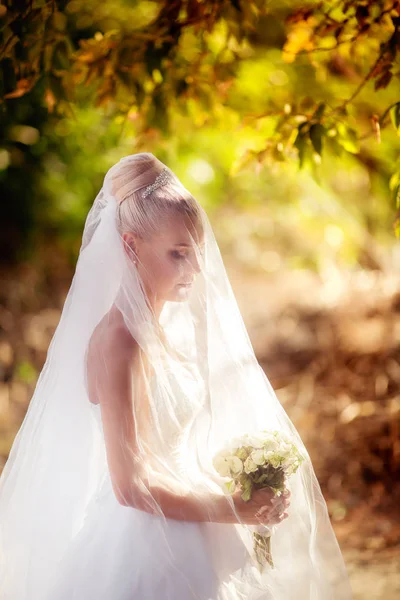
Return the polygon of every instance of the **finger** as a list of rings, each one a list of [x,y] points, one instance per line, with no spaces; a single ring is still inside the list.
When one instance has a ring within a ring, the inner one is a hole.
[[[286,513],[281,513],[283,514],[269,516],[268,518],[264,519],[263,524],[267,525],[271,525],[278,524],[285,520],[288,516],[288,514]]]
[[[261,516],[267,512],[271,511],[271,507],[269,506],[263,505],[255,514],[256,517]]]
[[[255,513],[256,516],[261,516],[267,512],[271,514],[275,514],[277,512],[282,512],[287,509],[290,503],[286,500],[278,500],[280,501],[273,502],[266,505],[265,504],[260,507]]]
[[[254,502],[254,507],[255,509],[259,509],[264,506],[272,507],[274,504],[273,499],[264,496],[264,497],[253,498]]]
[[[286,506],[290,504],[290,500],[282,495],[283,496],[278,497],[274,503],[273,501],[273,505],[277,506],[279,505]]]
[[[279,523],[286,519],[288,516],[287,512],[283,513],[277,516],[276,519],[277,523]]]
[[[261,509],[255,515],[255,516],[258,520],[258,521],[262,523],[267,524],[273,520],[275,523],[275,520],[279,518],[282,513],[283,513],[284,509],[280,509],[276,508],[274,509],[270,507],[264,507]]]
[[[286,512],[286,508],[282,506],[278,506],[278,507],[273,508],[270,513],[271,516],[275,516],[278,515],[278,516]]]
[[[272,503],[272,507],[275,508],[281,506],[283,506],[286,501],[285,499],[281,497],[277,497]]]

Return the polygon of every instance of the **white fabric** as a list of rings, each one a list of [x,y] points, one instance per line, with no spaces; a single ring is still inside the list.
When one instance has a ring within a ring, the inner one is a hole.
[[[166,529],[160,517],[151,515],[120,505],[115,498],[108,475],[87,514],[83,525],[56,575],[56,583],[47,600],[93,599],[102,600],[116,598],[120,600],[145,599],[209,599],[217,597],[219,580],[215,571],[213,556],[215,541],[208,531],[209,524],[168,520]],[[196,379],[180,366],[179,383],[173,378],[177,396],[182,406],[186,406],[182,400],[201,393]],[[236,551],[239,555],[234,563],[234,547],[229,546],[229,556],[232,570],[244,564],[243,544],[236,541]],[[180,415],[186,427],[190,427],[196,413],[195,406]],[[236,540],[231,531],[233,526],[222,524],[212,524],[213,528],[228,535],[230,540]],[[93,405],[93,415],[101,432],[102,424],[100,405]],[[169,416],[161,402],[158,406],[160,419],[167,421]],[[179,455],[180,444],[178,444],[174,467],[185,470]],[[144,551],[137,553],[137,540],[145,540]],[[169,435],[172,443],[177,432],[175,427],[171,425]],[[166,571],[164,561],[168,554],[170,562]]]

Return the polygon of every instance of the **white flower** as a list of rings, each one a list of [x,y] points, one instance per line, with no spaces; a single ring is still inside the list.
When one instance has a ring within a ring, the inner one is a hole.
[[[266,450],[270,450],[275,451],[278,449],[279,445],[279,439],[278,441],[275,437],[269,436],[264,438],[263,448]]]
[[[234,456],[227,460],[229,460],[230,469],[232,478],[233,477],[237,477],[241,473],[243,472],[243,463],[238,457]]]
[[[256,465],[264,465],[266,461],[265,458],[264,451],[261,447],[261,449],[257,449],[252,452],[250,456],[253,461]]]
[[[275,452],[272,450],[267,449],[269,450],[264,450],[264,454],[265,460],[266,462],[270,462],[273,457],[275,456]]]
[[[258,470],[258,465],[255,463],[250,455],[245,461],[244,464],[244,471],[248,474],[252,472],[254,472]]]
[[[226,457],[221,455],[218,455],[214,457],[213,461],[213,465],[215,469],[222,477],[226,477],[230,476],[229,464],[227,459]]]
[[[279,445],[279,453],[282,455],[290,455],[292,452],[292,446],[286,442],[285,441],[281,441],[283,442]]]
[[[248,441],[247,445],[248,445],[256,449],[262,449],[264,445],[264,441],[262,437],[256,434],[253,435],[248,437]]]
[[[278,452],[273,451],[271,450],[267,450],[269,451],[264,452],[265,462],[272,465],[275,468],[280,466],[281,464],[281,458]]]
[[[216,470],[221,476],[226,477],[237,477],[243,470],[243,464],[241,460],[236,456],[232,455],[225,451],[223,451],[214,457],[213,461],[213,465]]]
[[[242,438],[237,437],[230,440],[229,447],[230,450],[232,454],[233,454],[235,450],[236,450],[242,446],[245,445]]]

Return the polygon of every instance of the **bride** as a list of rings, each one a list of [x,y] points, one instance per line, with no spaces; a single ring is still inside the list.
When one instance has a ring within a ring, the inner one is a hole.
[[[38,383],[0,479],[0,599],[13,600],[349,600],[351,593],[343,560],[329,520],[326,505],[306,449],[256,359],[231,288],[212,229],[204,211],[171,170],[149,152],[124,157],[109,170],[87,218],[76,271]],[[274,429],[292,438],[305,460],[288,482],[289,492],[276,497],[270,487],[254,492],[249,502],[242,499],[240,490],[228,495],[221,487],[226,480],[214,469],[213,457],[230,439],[262,429]],[[272,527],[273,568],[257,569],[253,546],[253,532]]]

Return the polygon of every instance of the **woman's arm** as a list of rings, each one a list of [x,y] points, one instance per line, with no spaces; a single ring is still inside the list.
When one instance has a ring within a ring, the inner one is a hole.
[[[135,402],[136,414],[146,412],[148,401],[143,392],[144,388],[141,378],[141,370],[137,367],[140,349],[137,343],[123,326],[101,328],[101,325],[92,339],[88,354],[88,387],[90,399],[100,404],[106,450],[107,461],[114,493],[119,503],[124,506],[128,506],[154,514],[163,513],[165,517],[178,520],[226,522],[228,502],[223,495],[208,496],[203,499],[193,496],[184,489],[178,489],[178,482],[155,472],[143,465],[143,457],[137,445],[136,426],[132,402]]]
[[[90,400],[100,404],[108,467],[114,492],[118,501],[125,505],[132,496],[135,488],[135,480],[140,474],[140,456],[137,448],[136,429],[132,405],[132,368],[139,355],[139,348],[136,342],[123,326],[104,326],[100,324],[91,341],[88,354],[87,364],[88,386]]]
[[[237,523],[237,519],[234,514],[229,504],[227,499],[223,494],[219,495],[211,493],[201,495],[189,492],[169,477],[158,473],[153,473],[149,476],[145,475],[149,484],[148,488],[152,496],[159,507],[160,511],[166,518],[178,520],[204,522],[229,523]],[[156,512],[152,514],[160,514]]]
[[[244,501],[241,497],[242,490],[237,490],[232,496],[235,512],[226,496],[209,493],[203,495],[191,493],[177,487],[177,482],[166,476],[155,473],[154,480],[149,479],[149,489],[153,497],[157,502],[165,518],[188,521],[209,522],[231,524],[259,525],[261,521],[268,525],[278,524],[288,516],[287,510],[290,504],[289,497],[289,492],[281,498],[276,496],[270,488],[265,488],[253,491],[252,498],[248,501]],[[256,517],[256,513],[262,511],[263,517]]]

